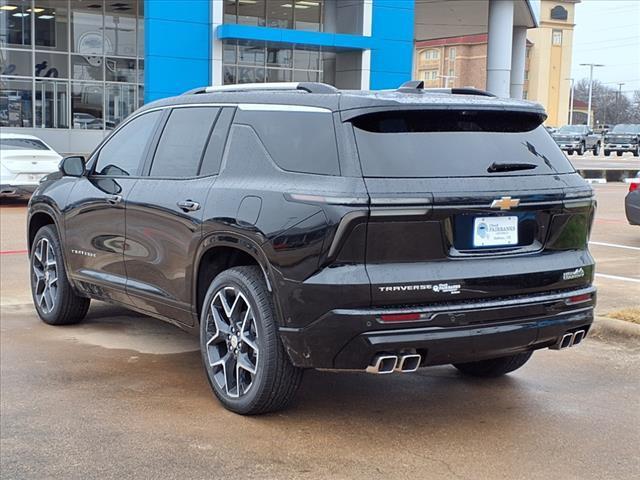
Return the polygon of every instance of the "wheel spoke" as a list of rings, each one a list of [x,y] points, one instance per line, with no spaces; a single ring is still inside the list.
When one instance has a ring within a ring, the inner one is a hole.
[[[55,307],[58,290],[58,273],[56,256],[51,243],[45,238],[41,238],[38,242],[33,252],[32,271],[35,278],[34,285],[34,292],[37,302],[37,304],[44,313],[50,313]]]
[[[244,295],[234,287],[226,286],[218,291],[209,305],[209,309],[205,330],[208,337],[206,344],[207,353],[211,370],[211,375],[218,387],[231,397],[236,398],[245,394],[251,387],[257,372],[258,356],[258,348],[255,321],[250,304]]]

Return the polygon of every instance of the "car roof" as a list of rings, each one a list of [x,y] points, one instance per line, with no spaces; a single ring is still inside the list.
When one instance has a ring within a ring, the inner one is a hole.
[[[360,90],[339,90],[324,84],[330,91],[322,89],[321,93],[316,93],[288,88],[282,90],[253,88],[243,91],[239,85],[238,90],[224,89],[215,92],[215,87],[210,87],[213,91],[206,89],[156,101],[144,106],[141,110],[150,109],[167,106],[197,104],[269,104],[303,106],[324,108],[336,112],[343,112],[343,118],[347,118],[371,111],[383,109],[463,109],[509,111],[523,111],[546,116],[544,109],[540,104],[528,101],[498,98],[482,92],[471,89],[458,89],[461,93],[451,93],[450,89],[407,89],[372,91]],[[345,117],[344,112],[350,112]]]

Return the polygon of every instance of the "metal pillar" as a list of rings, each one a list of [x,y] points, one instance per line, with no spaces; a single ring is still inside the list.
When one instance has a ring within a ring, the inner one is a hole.
[[[513,27],[513,34],[510,80],[510,96],[515,99],[522,99],[523,95],[525,78],[526,46],[526,37],[527,29],[524,27]]]
[[[499,97],[509,97],[510,91],[513,30],[514,5],[512,0],[490,0],[489,5],[488,32],[487,59],[487,90]]]

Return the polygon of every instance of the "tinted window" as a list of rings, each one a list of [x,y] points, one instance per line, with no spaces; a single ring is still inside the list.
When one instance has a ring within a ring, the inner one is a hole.
[[[7,150],[49,150],[45,144],[39,140],[35,139],[17,138],[2,138],[0,141],[0,149]]]
[[[626,124],[617,124],[610,133],[630,133],[630,134],[634,133],[638,131],[638,127],[634,125]]]
[[[149,176],[178,177],[191,177],[197,175],[202,157],[203,150],[208,140],[211,129],[220,109],[208,107],[194,107],[190,108],[179,108],[173,109],[165,126],[156,150]]]
[[[139,175],[144,153],[153,133],[158,120],[163,112],[155,111],[140,116],[134,119],[115,132],[100,151],[95,169],[95,175],[125,176]]]
[[[319,110],[311,112],[305,111],[253,111],[239,112],[240,124],[246,119],[254,128],[275,163],[284,170],[296,172],[331,175],[339,175],[339,166],[332,112]]]
[[[203,159],[200,174],[204,176],[218,174],[220,169],[221,162],[230,124],[233,117],[234,109],[230,108],[223,108],[217,120],[208,142]]]
[[[389,112],[356,118],[353,122],[358,150],[364,176],[374,177],[451,177],[548,174],[574,172],[572,166],[542,126],[538,126],[542,118],[535,115],[483,112],[476,115],[471,112],[414,112],[410,114],[406,112]],[[488,168],[494,163],[524,163],[536,165],[532,169],[495,173],[489,173]]]
[[[576,125],[568,125],[561,127],[558,131],[558,133],[569,134],[573,133],[580,134],[586,132],[587,129],[586,126]]]

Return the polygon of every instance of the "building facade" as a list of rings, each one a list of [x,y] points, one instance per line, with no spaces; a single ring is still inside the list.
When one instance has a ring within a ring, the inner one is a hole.
[[[547,124],[556,127],[569,123],[569,114],[571,79],[571,71],[575,6],[581,0],[540,0],[540,13],[539,27],[528,31],[527,38],[533,45],[530,55],[529,90],[529,98],[541,103],[546,109],[548,114]]]
[[[469,35],[421,41],[416,42],[414,77],[425,82],[425,86],[433,88],[452,88],[469,87],[486,90],[487,76],[486,64],[487,60],[487,34]],[[529,60],[532,44],[528,40],[526,47],[523,92],[523,98],[528,99]]]
[[[411,78],[414,70],[414,40],[423,37],[425,24],[442,25],[453,12],[456,24],[484,25],[483,32],[489,32],[489,51],[486,67],[499,95],[508,96],[510,83],[517,82],[519,68],[511,69],[511,54],[524,57],[523,49],[511,47],[512,32],[536,26],[529,0],[444,0],[436,3],[411,0],[0,0],[0,127],[4,130],[37,135],[62,153],[86,153],[142,103],[178,94],[199,86],[253,82],[322,81],[346,89],[376,89],[395,88]]]

